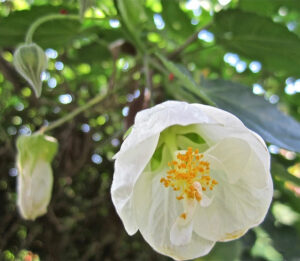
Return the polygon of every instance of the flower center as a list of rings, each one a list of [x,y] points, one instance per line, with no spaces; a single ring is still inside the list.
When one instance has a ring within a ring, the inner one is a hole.
[[[176,198],[179,200],[186,199],[194,199],[200,202],[202,198],[202,191],[211,190],[219,183],[210,177],[210,166],[209,162],[203,160],[203,154],[199,154],[199,150],[197,149],[193,150],[190,146],[184,154],[178,153],[176,157],[178,159],[169,162],[168,165],[171,169],[167,171],[167,176],[160,179],[160,181],[166,188],[171,187],[175,191],[180,192]]]

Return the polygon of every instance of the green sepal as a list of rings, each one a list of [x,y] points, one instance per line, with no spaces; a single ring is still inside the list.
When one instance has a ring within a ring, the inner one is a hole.
[[[56,139],[52,137],[41,134],[36,134],[29,136],[25,136],[23,135],[18,137],[17,142],[17,152],[18,150],[17,159],[17,164],[20,170],[21,169],[25,168],[25,164],[29,164],[30,169],[29,173],[31,173],[37,161],[38,160],[42,160],[46,162],[51,163],[51,162],[56,154],[58,149],[58,143]]]
[[[30,44],[23,44],[18,47],[14,54],[13,61],[14,66],[18,73],[30,84],[33,89],[35,93],[36,97],[40,97],[42,89],[41,73],[47,68],[48,64],[47,57],[44,52],[43,49],[34,43]]]
[[[123,136],[123,140],[125,140],[130,133],[131,133],[133,126],[131,126],[125,133]]]

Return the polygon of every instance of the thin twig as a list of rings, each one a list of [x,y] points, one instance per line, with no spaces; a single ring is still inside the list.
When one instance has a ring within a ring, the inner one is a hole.
[[[112,91],[115,85],[116,79],[117,68],[116,64],[116,60],[114,58],[113,60],[113,68],[112,68],[113,70],[111,75],[109,79],[109,90]]]
[[[166,75],[169,75],[169,71],[162,66],[158,61],[153,58],[150,59],[150,64],[157,70]]]
[[[75,109],[75,110],[63,117],[55,121],[47,126],[43,126],[38,132],[43,133],[51,130],[74,118],[76,116],[82,112],[88,109],[94,105],[100,102],[106,97],[109,95],[106,93],[100,93],[95,97],[93,98],[84,105]]]
[[[146,81],[146,88],[149,90],[150,94],[150,106],[152,106],[154,105],[153,94],[153,86],[152,81],[151,72],[149,68],[149,58],[146,54],[144,57],[144,70]]]
[[[25,42],[27,43],[31,43],[33,35],[37,28],[42,24],[48,21],[60,19],[68,19],[79,20],[81,16],[77,15],[73,15],[55,14],[51,14],[39,18],[31,24],[26,34]]]
[[[167,56],[169,59],[173,59],[177,56],[186,48],[192,43],[198,39],[198,35],[202,30],[206,29],[211,26],[211,23],[210,23],[205,26],[199,29],[193,34],[180,46],[172,52]]]

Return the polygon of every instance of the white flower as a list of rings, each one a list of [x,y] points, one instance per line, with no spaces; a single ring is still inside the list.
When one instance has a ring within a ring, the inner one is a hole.
[[[18,194],[17,203],[21,216],[25,219],[33,220],[47,212],[47,207],[50,201],[52,192],[53,178],[51,166],[51,162],[57,151],[58,144],[55,138],[39,134],[29,136],[20,136],[17,141],[18,156],[17,157],[17,165],[19,173],[17,179],[17,196]]]
[[[147,242],[157,251],[178,260],[184,260],[196,258],[207,254],[212,248],[216,241],[228,241],[238,238],[246,233],[248,229],[256,226],[262,222],[269,208],[273,192],[273,187],[270,172],[270,157],[264,142],[257,134],[246,128],[240,120],[230,113],[213,107],[197,104],[188,104],[184,102],[169,101],[149,109],[139,112],[136,117],[134,125],[131,132],[122,145],[120,150],[115,156],[115,171],[111,190],[113,203],[124,224],[126,230],[130,236],[139,230]]]

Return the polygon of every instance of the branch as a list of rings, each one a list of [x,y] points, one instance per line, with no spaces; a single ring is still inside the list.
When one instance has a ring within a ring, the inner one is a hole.
[[[59,126],[72,119],[79,114],[84,111],[103,100],[104,98],[108,96],[107,93],[101,93],[99,94],[90,100],[85,104],[82,106],[77,108],[70,113],[63,117],[53,122],[47,126],[43,126],[38,132],[39,132],[43,133],[51,130]]]
[[[177,56],[186,48],[192,43],[198,39],[198,35],[201,31],[210,27],[211,25],[211,23],[210,23],[205,26],[199,29],[193,34],[180,46],[172,52],[167,56],[169,59],[173,59]]]
[[[37,28],[42,24],[48,21],[54,20],[57,19],[69,19],[78,20],[80,19],[79,15],[73,15],[55,14],[51,14],[39,18],[31,24],[26,34],[25,42],[27,43],[31,43],[33,35]]]
[[[18,74],[17,73],[9,63],[0,55],[0,70],[5,78],[12,83],[15,88],[20,90],[21,89],[23,85],[22,84],[19,80],[20,79]]]
[[[150,93],[150,106],[154,106],[153,94],[153,90],[152,77],[151,72],[149,68],[149,58],[146,54],[144,57],[144,70],[146,82],[146,87],[149,91]]]

